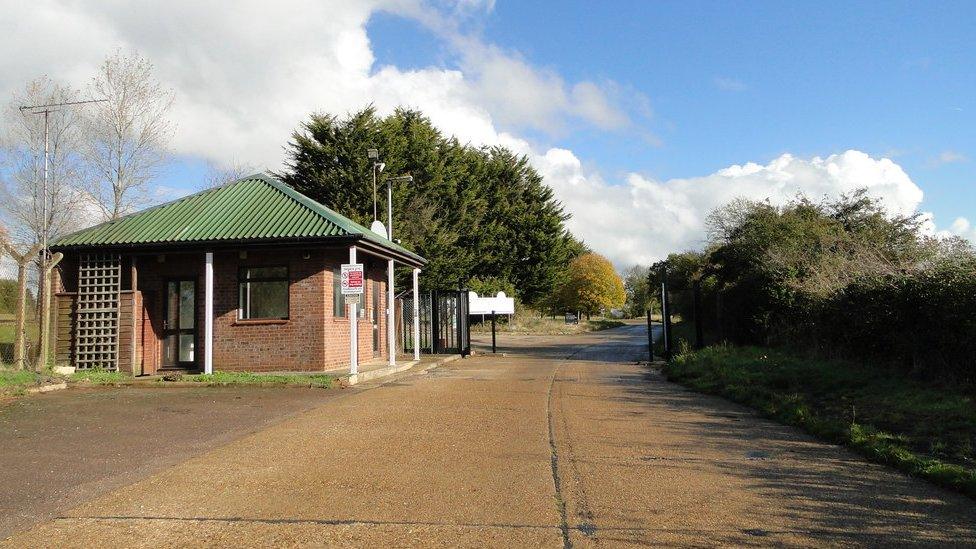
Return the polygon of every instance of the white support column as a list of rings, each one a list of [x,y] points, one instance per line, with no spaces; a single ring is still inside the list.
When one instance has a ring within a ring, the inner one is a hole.
[[[387,335],[388,341],[389,363],[390,366],[395,366],[396,352],[396,333],[394,307],[395,307],[394,270],[394,262],[391,258],[388,262],[388,278],[387,282],[388,290],[387,323]]]
[[[413,268],[413,324],[414,360],[420,360],[420,329],[419,306],[419,280],[420,268]]]
[[[205,257],[205,311],[204,318],[205,322],[204,327],[204,374],[213,374],[213,264],[213,252],[206,252]]]
[[[358,306],[355,304],[351,304],[348,309],[350,332],[350,374],[355,376],[358,372]],[[349,252],[349,264],[357,264],[357,247],[351,246]]]

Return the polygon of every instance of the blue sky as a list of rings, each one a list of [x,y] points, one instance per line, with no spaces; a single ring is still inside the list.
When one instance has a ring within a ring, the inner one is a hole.
[[[538,137],[571,150],[612,177],[634,170],[658,179],[696,176],[748,161],[763,162],[788,151],[799,156],[823,156],[853,148],[897,161],[926,193],[922,206],[944,221],[970,215],[976,203],[976,122],[976,5],[970,2],[820,2],[804,4],[796,2],[498,2],[490,14],[471,25],[487,40],[517,52],[536,65],[550,67],[570,79],[610,79],[646,95],[654,114],[641,125],[661,140],[653,145],[635,131],[601,132],[582,128],[567,135]],[[412,67],[451,63],[434,34],[417,23],[392,14],[378,14],[368,26],[378,63]]]
[[[505,0],[282,0],[239,0],[230,7],[217,3],[173,2],[146,4],[136,9],[67,0],[46,0],[34,7],[14,0],[1,0],[6,17],[0,20],[0,49],[19,52],[27,41],[37,46],[21,55],[0,57],[0,93],[9,96],[42,73],[82,90],[100,62],[116,48],[151,59],[161,84],[175,91],[172,119],[177,128],[167,146],[173,160],[152,183],[152,197],[161,201],[201,188],[213,166],[280,170],[288,136],[312,112],[343,114],[373,104],[383,114],[403,105],[420,109],[445,132],[476,145],[503,145],[527,156],[571,214],[569,229],[621,268],[705,244],[707,213],[738,197],[782,203],[802,193],[815,198],[832,197],[864,186],[894,213],[931,212],[933,232],[957,234],[976,241],[976,109],[976,4],[969,2],[528,2]]]

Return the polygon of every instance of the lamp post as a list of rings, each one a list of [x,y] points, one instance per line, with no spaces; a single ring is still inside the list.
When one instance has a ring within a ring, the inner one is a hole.
[[[369,159],[373,160],[372,172],[373,178],[373,199],[374,221],[378,221],[377,200],[377,174],[382,172],[385,167],[385,163],[378,162],[378,150],[374,148],[369,148],[367,152]]]

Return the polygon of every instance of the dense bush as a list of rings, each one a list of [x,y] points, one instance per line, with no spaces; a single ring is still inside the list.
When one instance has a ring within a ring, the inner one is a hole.
[[[782,208],[763,203],[737,202],[711,216],[712,242],[706,252],[677,254],[654,266],[660,278],[666,269],[672,291],[672,311],[692,319],[690,292],[681,290],[697,282],[701,285],[703,322],[717,338],[740,344],[783,345],[810,350],[825,356],[860,359],[879,367],[927,378],[973,383],[976,379],[973,359],[976,351],[976,258],[970,245],[956,239],[939,239],[925,235],[919,216],[890,216],[873,200],[860,193],[832,202],[814,203],[802,198]]]
[[[16,280],[0,280],[0,314],[14,314],[16,310],[18,291],[18,285]],[[34,301],[33,296],[28,293],[26,305],[28,311],[34,307]]]

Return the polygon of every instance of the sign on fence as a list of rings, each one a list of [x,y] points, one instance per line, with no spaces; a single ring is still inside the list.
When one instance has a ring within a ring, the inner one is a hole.
[[[343,295],[360,294],[364,293],[364,273],[362,264],[341,264],[341,292]]]

